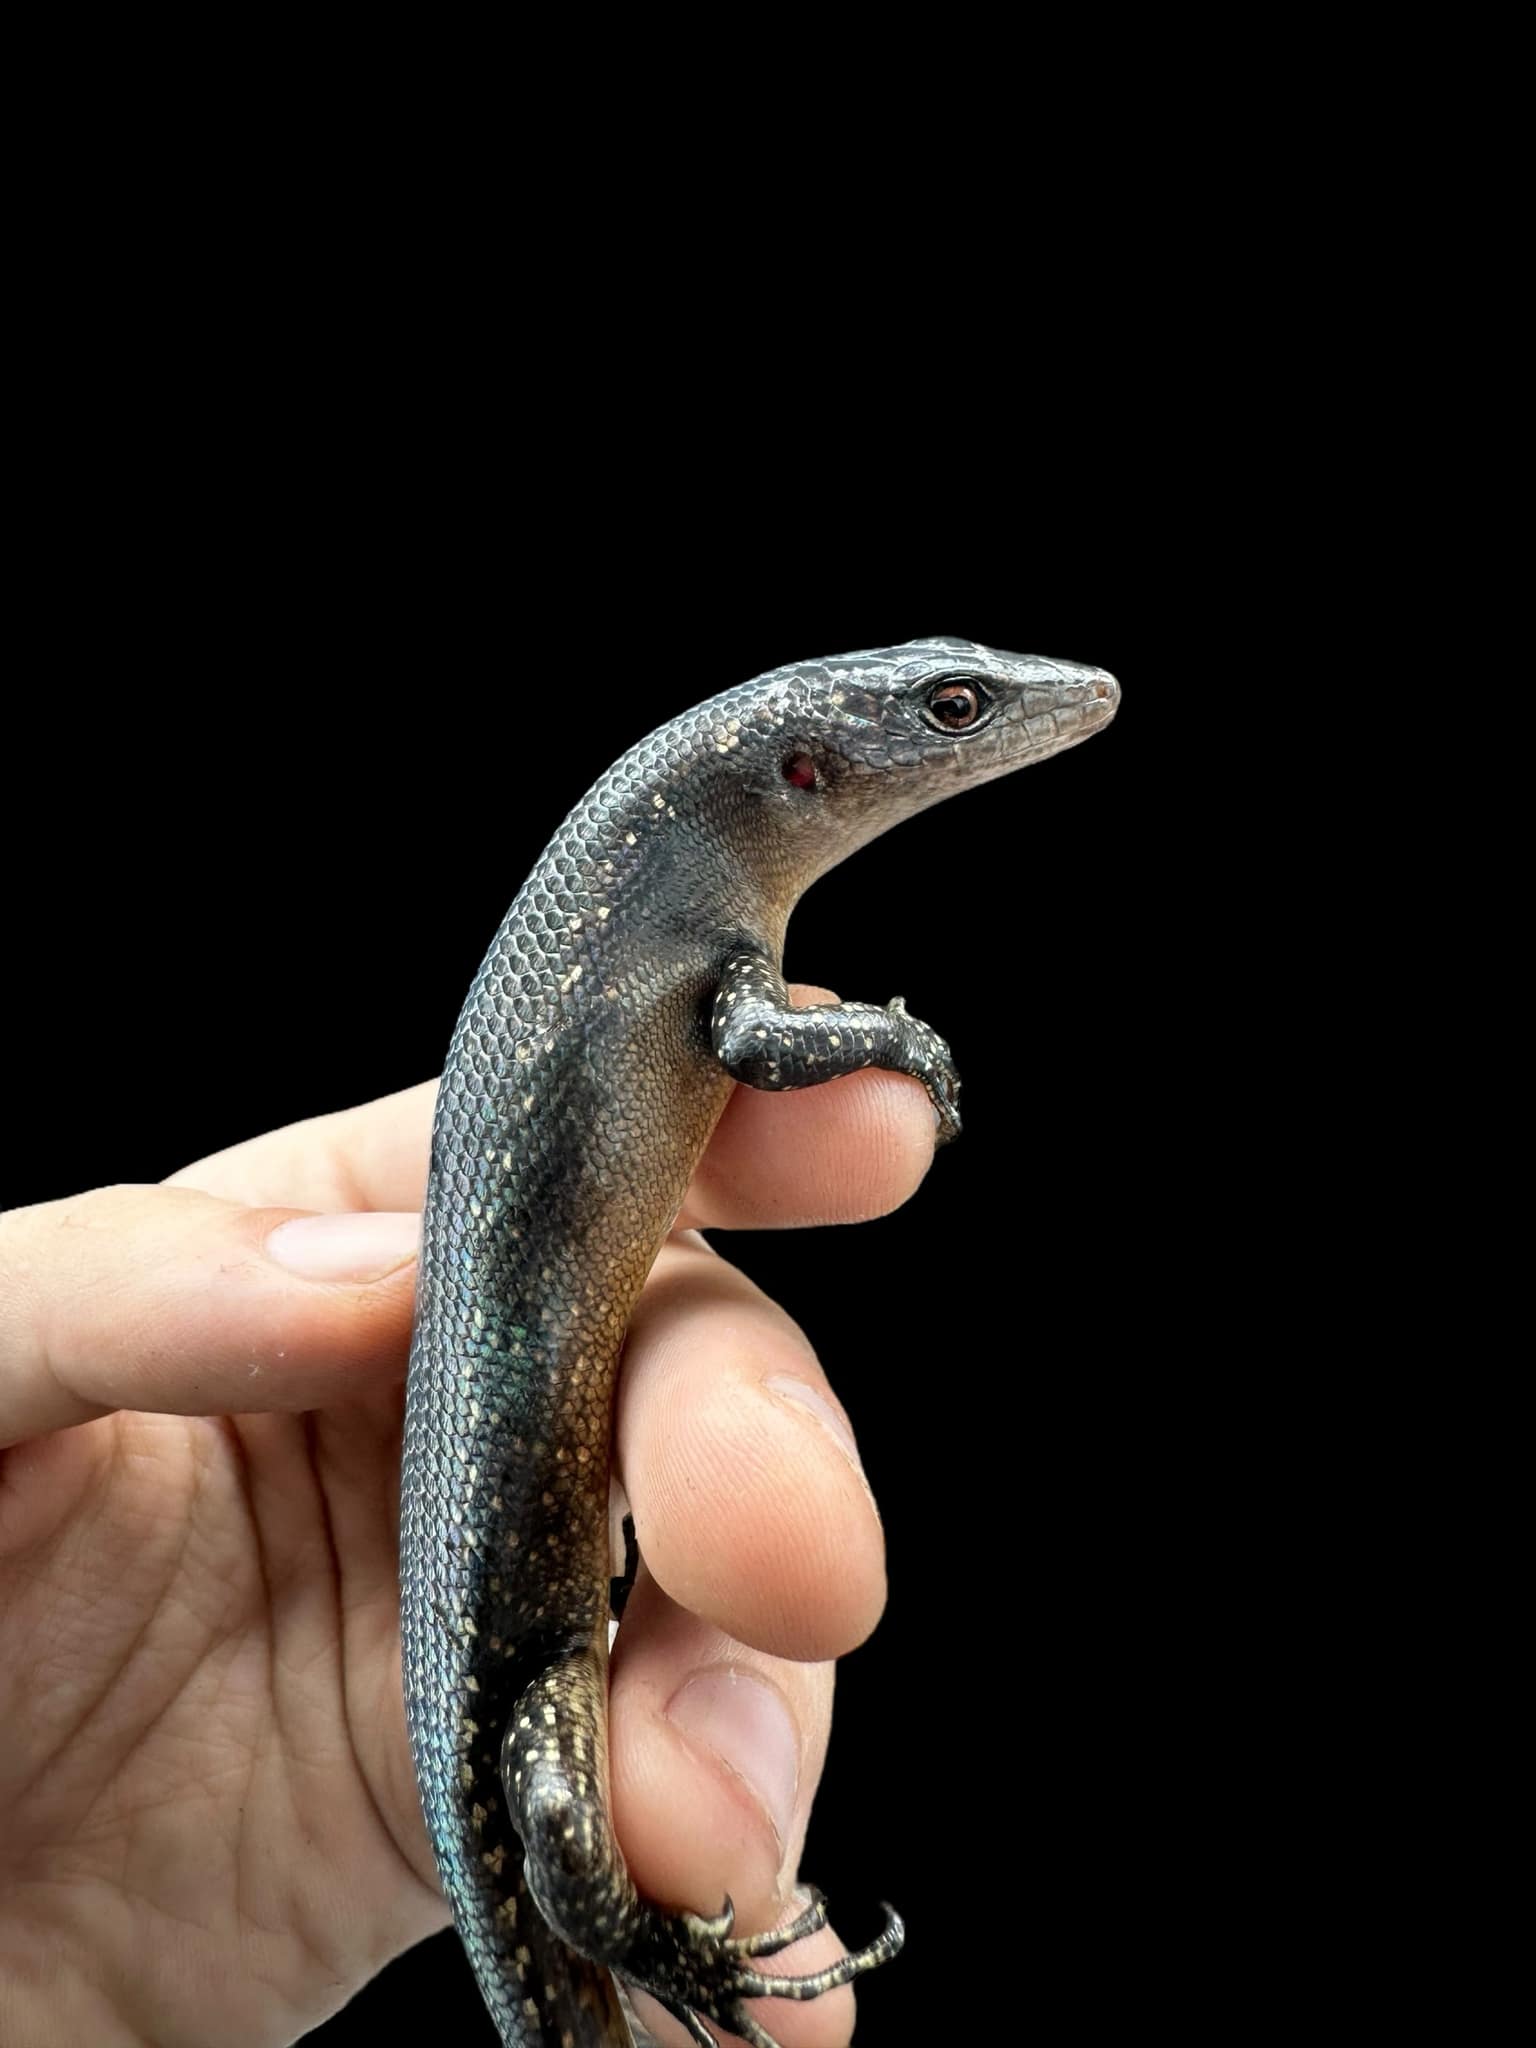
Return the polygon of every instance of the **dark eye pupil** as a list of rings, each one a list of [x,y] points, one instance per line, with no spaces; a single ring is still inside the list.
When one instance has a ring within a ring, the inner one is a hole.
[[[979,713],[979,701],[975,689],[971,685],[946,685],[935,692],[929,701],[931,711],[938,720],[953,727],[963,727],[973,722]]]

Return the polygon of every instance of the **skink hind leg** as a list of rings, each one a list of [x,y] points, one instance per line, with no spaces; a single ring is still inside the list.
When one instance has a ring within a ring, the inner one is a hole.
[[[717,1058],[736,1080],[761,1090],[778,1091],[806,1088],[870,1067],[910,1074],[924,1083],[939,1119],[941,1143],[959,1133],[959,1078],[948,1045],[931,1027],[909,1014],[899,996],[886,1006],[858,1003],[791,1008],[784,980],[770,959],[756,947],[744,946],[727,957],[711,1010],[712,1041]]]
[[[503,1737],[500,1774],[512,1819],[524,1846],[524,1878],[543,1916],[568,1945],[593,1960],[612,1964],[616,1953],[626,1950],[642,1908],[616,1842],[609,1817],[606,1723],[606,1621],[599,1635],[549,1663],[521,1694]]]
[[[826,1907],[819,1893],[791,1925],[763,1934],[735,1938],[731,1903],[713,1918],[690,1913],[667,1914],[639,1899],[613,1834],[607,1808],[606,1659],[601,1635],[552,1663],[524,1689],[502,1741],[501,1772],[508,1804],[524,1848],[524,1879],[542,1915],[570,1947],[656,1997],[705,2048],[713,2048],[706,2020],[724,2026],[758,2048],[775,2048],[770,2038],[744,2009],[743,2000],[761,1998],[813,1999],[884,1962],[898,1951],[904,1938],[900,1920],[887,1908],[887,1926],[872,1944],[823,1970],[800,1978],[767,1976],[753,1965],[825,1925]]]

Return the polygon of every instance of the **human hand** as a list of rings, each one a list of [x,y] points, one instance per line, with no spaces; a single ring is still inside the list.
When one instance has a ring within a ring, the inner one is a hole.
[[[322,2021],[393,1955],[446,1921],[412,1780],[400,1692],[396,1526],[401,1404],[432,1086],[254,1139],[151,1188],[112,1188],[0,1218],[0,1445],[0,1583],[0,2037],[20,2048],[60,2041],[253,2044],[288,2041]],[[695,1236],[678,1235],[662,1253],[632,1327],[617,1408],[616,1458],[645,1559],[612,1661],[612,1761],[615,1823],[638,1885],[653,1898],[710,1912],[730,1889],[743,1932],[792,1915],[794,1874],[831,1719],[832,1659],[869,1633],[885,1597],[880,1527],[814,1354],[784,1315]],[[874,1216],[907,1198],[931,1159],[934,1117],[917,1083],[873,1071],[796,1096],[736,1091],[677,1228],[787,1225]],[[851,1991],[771,2012],[783,2048],[829,2048],[849,2036]],[[797,1975],[841,1952],[828,1932],[778,1960]],[[685,2037],[653,2009],[645,2016],[665,2042]]]

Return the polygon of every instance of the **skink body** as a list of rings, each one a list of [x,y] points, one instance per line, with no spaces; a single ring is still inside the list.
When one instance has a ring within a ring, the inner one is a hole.
[[[762,1977],[759,1962],[783,1941],[738,1939],[724,1921],[666,1914],[636,1894],[609,1826],[606,1736],[610,1422],[617,1361],[632,1307],[734,1084],[792,1089],[872,1065],[912,1073],[926,1084],[946,1132],[957,1128],[957,1083],[944,1041],[897,1004],[790,1009],[780,968],[792,904],[817,876],[883,829],[945,796],[1078,744],[1114,715],[1119,686],[1100,670],[938,639],[782,668],[717,696],[632,747],[574,808],[511,906],[464,1006],[442,1078],[434,1129],[402,1470],[401,1583],[407,1716],[427,1826],[459,1931],[506,2048],[606,2048],[631,2041],[612,1974],[651,1991],[703,2043],[717,2026],[769,2042],[744,1999],[816,1993],[894,1954],[900,1924],[833,1971],[802,1980]]]

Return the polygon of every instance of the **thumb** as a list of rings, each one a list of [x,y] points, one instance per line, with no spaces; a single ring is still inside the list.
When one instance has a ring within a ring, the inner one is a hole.
[[[0,1216],[0,1447],[125,1408],[186,1415],[308,1409],[376,1387],[379,1378],[403,1374],[411,1320],[420,1220],[414,1213],[381,1212],[317,1216],[287,1208],[250,1208],[182,1187],[119,1186]]]

